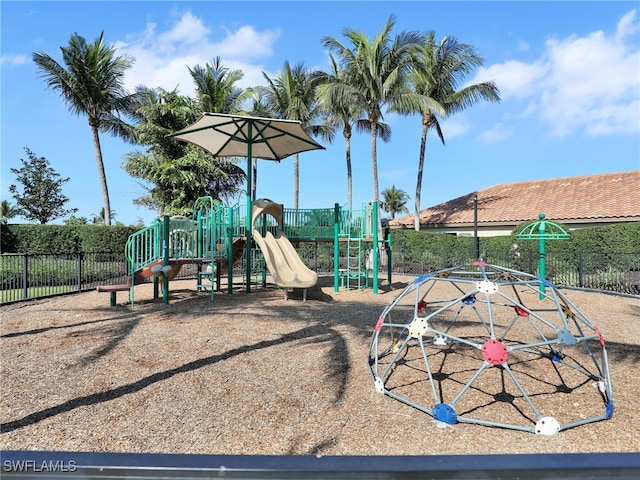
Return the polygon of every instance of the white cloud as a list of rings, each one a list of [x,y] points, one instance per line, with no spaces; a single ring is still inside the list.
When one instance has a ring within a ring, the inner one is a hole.
[[[514,130],[513,127],[504,123],[498,123],[493,127],[481,133],[478,138],[481,143],[488,144],[493,144],[498,143],[502,141],[511,136]]]
[[[640,122],[637,107],[640,96],[640,45],[632,44],[634,31],[638,30],[634,10],[622,18],[614,35],[607,35],[601,30],[582,37],[573,36],[562,40],[552,39],[547,40],[546,60],[551,73],[544,83],[541,98],[541,118],[551,126],[553,136],[563,136],[582,129],[589,135],[618,132],[629,133],[640,131]],[[635,118],[629,118],[629,109],[635,105]],[[603,123],[609,123],[611,127],[603,128]]]
[[[617,133],[632,134],[640,132],[640,116],[638,112],[640,100],[640,46],[637,40],[637,34],[640,29],[635,9],[622,16],[614,32],[596,31],[583,36],[573,35],[563,38],[547,38],[544,53],[530,64],[514,60],[480,69],[471,83],[493,80],[499,88],[503,102],[511,100],[524,102],[522,113],[510,115],[514,118],[536,114],[551,136],[561,137],[577,132],[583,132],[589,135],[600,135]],[[486,139],[492,136],[487,132]]]
[[[22,65],[27,64],[30,60],[28,56],[20,54],[5,54],[0,57],[0,65]]]
[[[237,83],[239,87],[248,87],[263,83],[261,60],[265,61],[273,52],[273,45],[280,35],[277,30],[258,31],[252,26],[242,26],[235,30],[225,28],[215,29],[207,25],[199,18],[188,11],[180,16],[168,30],[160,32],[156,23],[148,23],[143,32],[133,34],[115,44],[118,53],[135,58],[135,65],[126,73],[125,86],[132,91],[136,86],[161,87],[170,91],[177,86],[181,94],[192,95],[194,91],[193,83],[188,68],[209,63],[216,57],[220,57],[224,66],[230,69],[243,71],[245,77]]]
[[[446,142],[448,142],[452,139],[458,137],[471,130],[472,125],[462,113],[449,118],[445,119],[440,122],[442,131]],[[434,130],[429,134],[437,135]]]
[[[194,16],[191,12],[187,11],[182,16],[173,26],[170,30],[158,36],[158,40],[159,46],[166,47],[170,49],[176,46],[196,46],[206,39],[210,32],[204,25],[200,19]]]
[[[520,98],[524,98],[531,95],[535,92],[540,81],[547,73],[547,68],[540,62],[536,62],[529,64],[519,61],[511,60],[503,63],[480,68],[476,76],[469,84],[472,84],[489,81],[494,81],[500,90],[500,95],[502,100],[506,100],[513,97]]]

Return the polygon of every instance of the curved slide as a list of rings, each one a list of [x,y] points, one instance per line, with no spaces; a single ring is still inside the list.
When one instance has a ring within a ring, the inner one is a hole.
[[[251,234],[262,252],[268,269],[277,285],[285,289],[285,299],[287,299],[287,288],[300,288],[304,289],[303,300],[306,300],[306,289],[315,286],[317,282],[317,274],[305,265],[284,233],[279,233],[276,238],[271,232],[267,232],[264,238],[255,228]]]

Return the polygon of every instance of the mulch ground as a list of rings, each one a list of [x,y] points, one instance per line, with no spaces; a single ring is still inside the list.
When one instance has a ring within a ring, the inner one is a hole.
[[[640,445],[640,384],[636,378],[640,361],[640,298],[565,290],[565,294],[599,327],[606,341],[614,393],[615,410],[612,419],[580,426],[549,436],[472,424],[445,425],[421,411],[375,391],[368,367],[369,344],[379,315],[411,279],[396,277],[392,286],[382,286],[377,296],[369,290],[334,291],[332,277],[322,277],[303,303],[301,291],[290,292],[288,301],[275,286],[257,287],[248,295],[237,285],[233,295],[217,294],[212,303],[208,295],[195,293],[195,281],[172,281],[169,305],[153,299],[151,285],[137,286],[135,306],[127,305],[124,292],[118,295],[119,305],[110,309],[108,294],[91,292],[0,306],[2,378],[0,449],[7,450],[30,450],[242,454],[405,455],[448,454],[610,452],[636,452]],[[497,377],[476,397],[464,398],[470,410],[487,404],[487,393],[502,381]],[[559,406],[579,412],[583,399],[558,390]],[[454,371],[449,378],[466,369],[463,357],[450,356],[447,361]],[[530,363],[531,378],[543,378],[550,366]],[[509,408],[521,408],[511,395],[494,396]],[[399,376],[394,387],[408,389],[410,381]],[[415,360],[408,356],[403,362],[409,368]],[[596,388],[586,382],[584,391]]]

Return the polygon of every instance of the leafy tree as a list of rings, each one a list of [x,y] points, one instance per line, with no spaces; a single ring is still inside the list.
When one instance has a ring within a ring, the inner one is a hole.
[[[129,94],[124,88],[124,73],[133,65],[133,59],[126,56],[116,56],[115,48],[104,45],[103,33],[92,43],[87,43],[85,38],[77,34],[71,34],[68,46],[61,47],[63,66],[44,52],[33,52],[33,58],[48,88],[58,92],[73,114],[86,116],[92,133],[105,210],[105,225],[110,225],[110,201],[99,135],[100,132],[107,132],[131,143],[135,142],[134,128],[122,119],[121,115],[130,115],[137,107],[139,98],[137,94]]]
[[[397,189],[394,185],[382,191],[383,201],[381,205],[382,209],[390,214],[392,219],[394,219],[397,213],[410,213],[406,205],[410,198],[403,189]]]
[[[332,140],[334,132],[331,126],[320,123],[313,123],[320,118],[320,111],[316,101],[316,90],[321,78],[313,71],[305,67],[303,63],[299,63],[291,67],[288,61],[285,61],[282,70],[275,75],[273,79],[263,72],[268,85],[262,88],[262,94],[270,111],[274,112],[279,118],[300,121],[303,129],[311,135],[321,136],[323,139]],[[298,208],[299,198],[299,155],[297,152],[294,156],[294,191],[293,208]]]
[[[65,209],[64,205],[70,200],[62,192],[62,185],[68,182],[69,178],[60,178],[59,173],[49,166],[48,160],[44,157],[37,157],[29,148],[24,148],[29,160],[21,159],[22,167],[18,169],[12,167],[10,171],[16,175],[16,179],[23,187],[21,192],[15,184],[10,185],[9,190],[16,201],[18,213],[29,221],[33,220],[45,224],[50,221],[77,212],[77,208]]]
[[[414,91],[425,99],[414,112],[421,115],[422,128],[415,200],[415,231],[420,229],[419,219],[420,203],[427,133],[431,128],[436,131],[443,145],[445,144],[444,136],[438,117],[460,112],[482,100],[494,102],[500,102],[499,91],[494,82],[484,82],[458,88],[474,68],[483,64],[483,60],[470,45],[458,42],[455,37],[445,36],[438,45],[435,40],[435,32],[430,32],[421,44],[414,48],[413,68],[409,80]]]
[[[18,209],[7,200],[3,200],[0,204],[0,220],[2,224],[7,224],[10,219],[20,214],[19,213]]]
[[[170,92],[160,89],[139,89],[147,97],[144,104],[137,112],[140,122],[136,128],[139,142],[149,148],[144,152],[136,151],[126,154],[123,159],[123,167],[127,173],[136,178],[141,179],[149,194],[133,201],[135,203],[165,214],[189,214],[197,197],[209,195],[217,199],[225,199],[235,196],[246,177],[242,169],[226,158],[215,158],[202,149],[192,145],[180,143],[166,135],[187,126],[195,121],[202,111],[198,103],[187,97],[180,95],[175,89]]]

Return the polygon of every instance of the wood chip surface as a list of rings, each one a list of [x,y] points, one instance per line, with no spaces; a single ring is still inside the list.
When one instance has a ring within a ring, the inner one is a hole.
[[[640,381],[640,298],[567,290],[562,291],[600,330],[606,340],[615,406],[613,418],[546,435],[461,423],[449,425],[375,390],[368,368],[368,352],[374,328],[382,311],[412,278],[395,276],[392,286],[383,282],[376,296],[370,289],[333,291],[333,277],[321,277],[317,286],[309,290],[304,303],[301,291],[290,292],[286,301],[283,292],[271,284],[253,287],[249,295],[237,284],[232,295],[217,293],[212,303],[207,293],[196,293],[195,280],[172,281],[169,305],[153,298],[152,285],[137,286],[135,306],[128,305],[126,292],[118,293],[118,305],[111,309],[107,293],[90,292],[0,306],[0,346],[2,377],[0,450],[11,450],[235,454],[404,455],[601,452],[631,452],[640,451]],[[581,400],[559,392],[564,408],[579,409]]]

